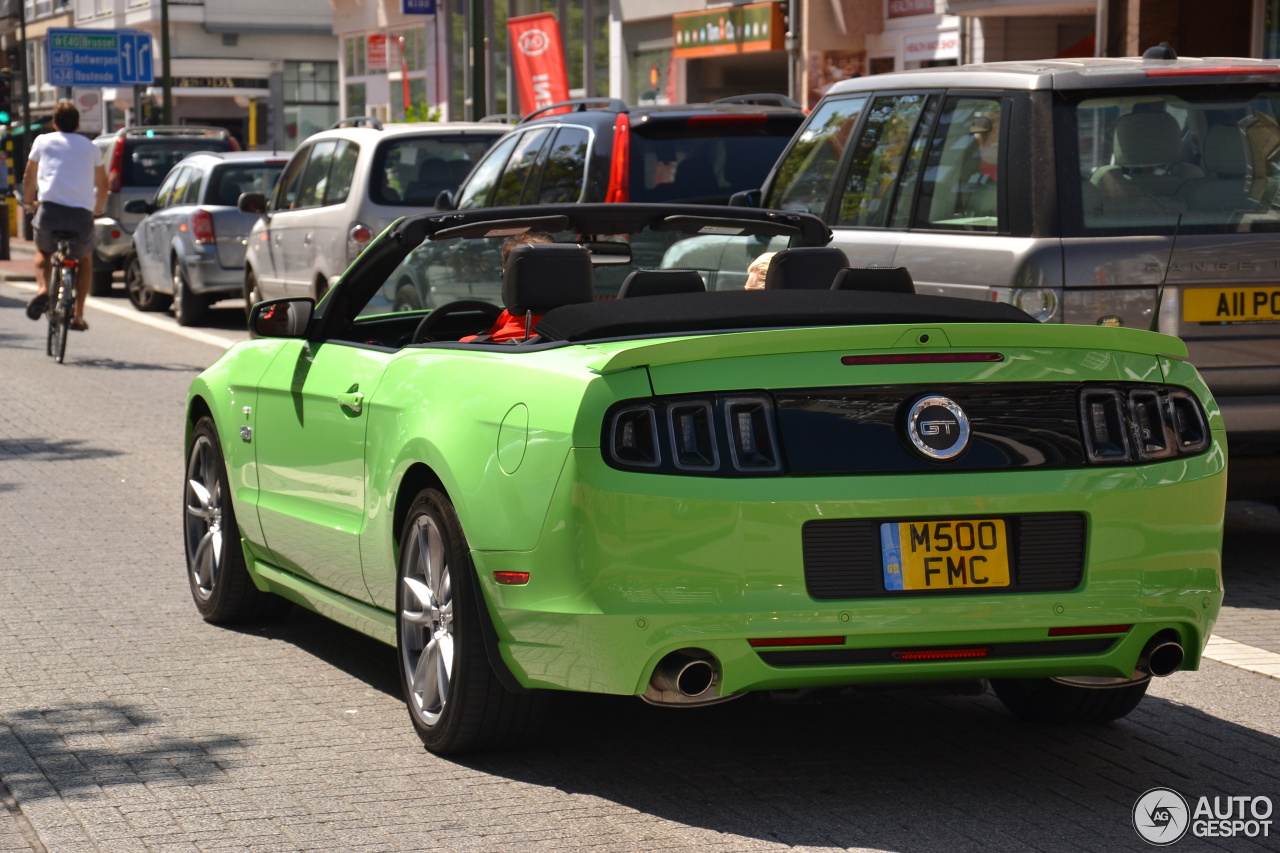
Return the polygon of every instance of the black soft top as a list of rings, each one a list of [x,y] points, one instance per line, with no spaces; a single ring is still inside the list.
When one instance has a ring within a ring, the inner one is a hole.
[[[1035,323],[1034,318],[1012,305],[943,296],[874,292],[810,290],[760,290],[690,293],[611,300],[563,306],[549,311],[537,326],[538,340],[576,342],[616,338],[695,334],[705,332],[805,327],[940,323]]]

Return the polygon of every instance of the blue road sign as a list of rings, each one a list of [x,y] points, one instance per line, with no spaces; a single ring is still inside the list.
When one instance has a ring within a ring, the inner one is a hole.
[[[154,82],[154,67],[152,41],[150,34],[131,30],[62,29],[53,28],[47,31],[50,83],[59,86],[74,86],[83,87],[149,84]]]
[[[402,10],[402,14],[411,14],[436,15],[436,0],[401,0]]]

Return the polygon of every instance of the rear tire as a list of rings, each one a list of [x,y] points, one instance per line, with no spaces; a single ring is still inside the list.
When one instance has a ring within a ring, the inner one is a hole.
[[[540,692],[512,693],[503,688],[488,661],[480,624],[482,600],[477,600],[473,566],[459,520],[446,496],[433,488],[420,493],[411,506],[401,534],[397,590],[397,628],[399,669],[403,693],[412,723],[427,749],[441,755],[505,748],[521,743],[539,726],[547,701]]]
[[[1085,725],[1106,723],[1123,717],[1136,708],[1146,693],[1151,679],[1108,685],[1102,684],[1072,683],[1067,680],[1044,678],[1040,679],[992,679],[991,685],[997,697],[1013,715],[1028,722],[1064,725]]]
[[[180,326],[196,326],[206,323],[210,303],[206,296],[192,293],[186,275],[179,262],[174,260],[172,270],[173,304],[175,319]]]
[[[48,350],[59,364],[64,363],[65,352],[71,319],[74,309],[74,277],[71,271],[62,267],[57,274],[57,285],[50,288],[51,297],[49,318],[50,328]]]
[[[144,312],[155,312],[167,309],[171,301],[171,297],[167,294],[159,293],[146,283],[143,277],[139,260],[136,255],[131,255],[126,263],[125,274],[125,287],[128,298],[135,308]]]
[[[230,485],[217,432],[212,420],[206,416],[197,422],[188,448],[184,497],[184,536],[188,580],[196,607],[206,621],[217,624],[266,619],[283,613],[291,605],[285,599],[257,589],[248,573],[230,495]]]

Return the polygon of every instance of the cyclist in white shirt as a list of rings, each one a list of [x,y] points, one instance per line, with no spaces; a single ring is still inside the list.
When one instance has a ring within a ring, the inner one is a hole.
[[[39,199],[33,225],[37,250],[35,258],[38,291],[27,307],[27,316],[35,321],[47,310],[50,257],[57,249],[56,232],[73,232],[72,256],[79,259],[74,314],[69,328],[80,331],[88,330],[83,315],[85,302],[91,286],[92,254],[95,246],[94,219],[105,208],[108,186],[101,154],[88,138],[77,133],[80,113],[71,101],[63,100],[56,105],[53,116],[55,131],[37,137],[28,155],[23,182],[23,200],[27,209]]]

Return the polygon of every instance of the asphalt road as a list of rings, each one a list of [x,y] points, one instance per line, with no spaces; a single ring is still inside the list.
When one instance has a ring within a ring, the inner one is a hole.
[[[1269,670],[1280,658],[1280,577],[1275,556],[1280,514],[1261,504],[1232,504],[1226,546],[1227,607],[1219,624],[1220,652],[1199,671],[1157,681],[1145,702],[1124,721],[1098,728],[1037,728],[1012,720],[993,698],[868,694],[824,705],[776,705],[749,699],[697,712],[653,709],[632,698],[566,697],[541,744],[518,752],[450,762],[422,751],[399,697],[393,650],[297,609],[276,625],[232,630],[206,625],[189,602],[181,540],[182,418],[186,384],[240,333],[232,307],[216,329],[188,337],[165,315],[141,325],[123,298],[95,302],[87,314],[91,332],[73,335],[62,367],[44,356],[44,328],[22,314],[29,291],[11,281],[0,288],[0,691],[0,853],[107,851],[783,851],[1132,851],[1148,849],[1132,827],[1135,800],[1154,786],[1175,789],[1194,805],[1199,797],[1267,797],[1280,804],[1280,681]],[[1274,814],[1268,837],[1183,838],[1173,850],[1280,850],[1280,814]]]

